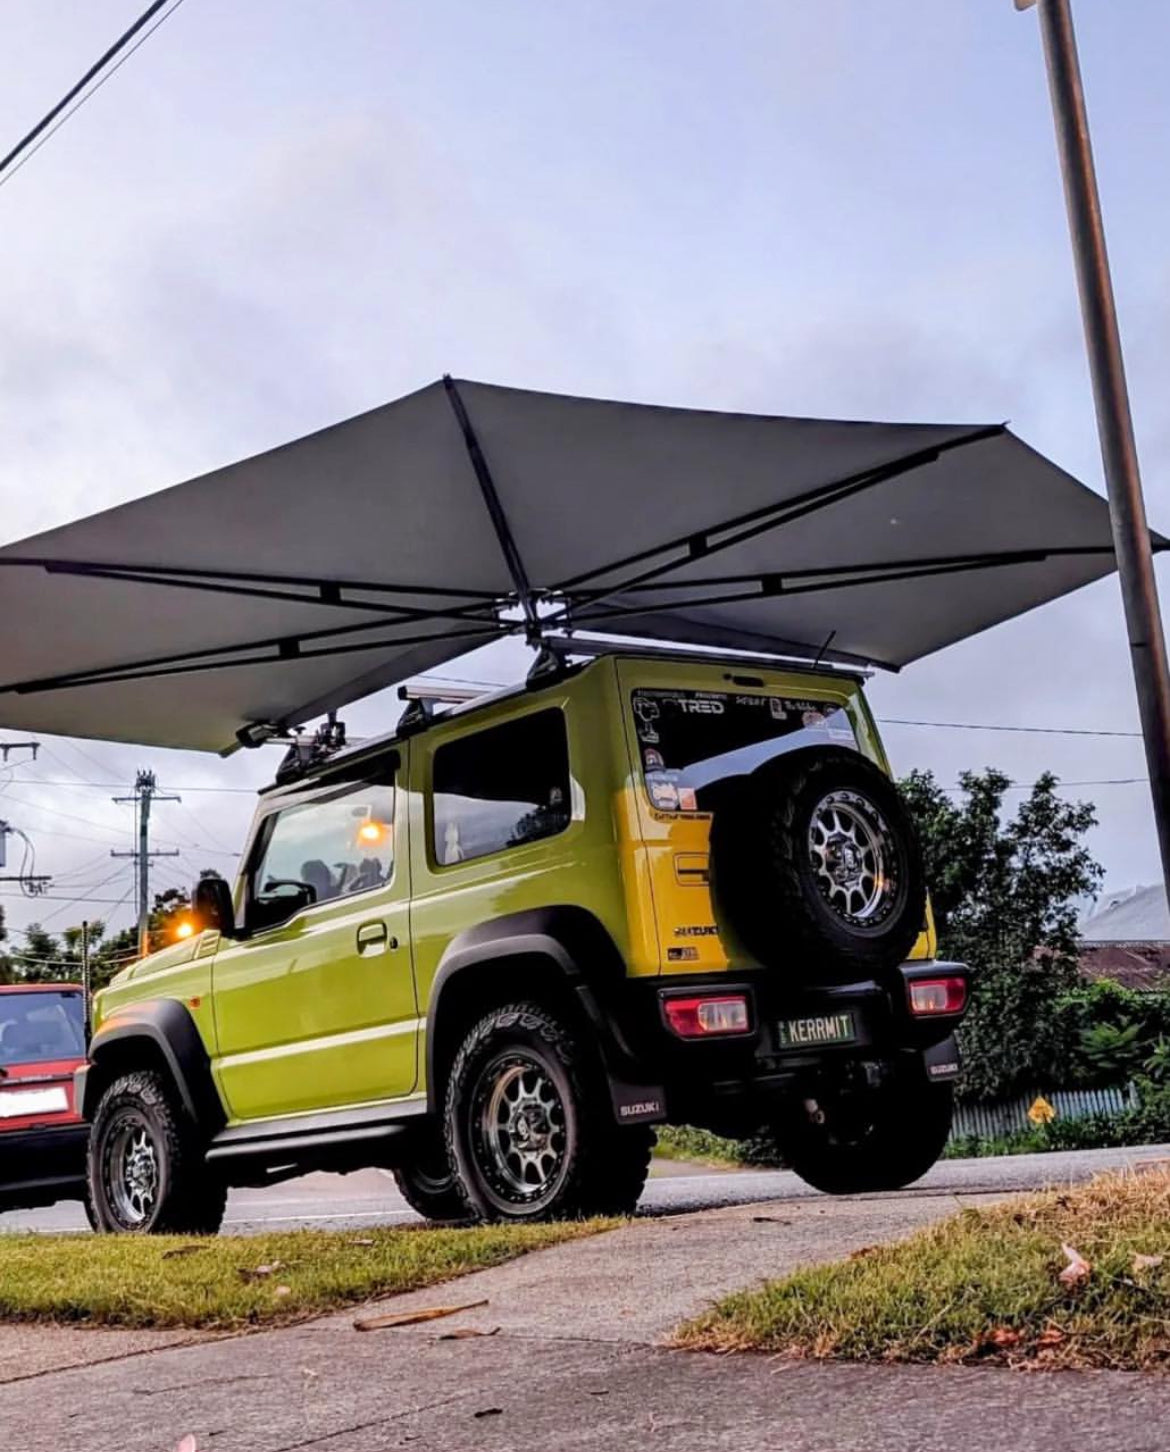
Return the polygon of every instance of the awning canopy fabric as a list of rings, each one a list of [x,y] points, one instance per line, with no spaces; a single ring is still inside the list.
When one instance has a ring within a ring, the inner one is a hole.
[[[15,623],[0,639],[0,726],[211,751],[230,749],[240,729],[257,722],[287,728],[512,632],[535,636],[581,630],[896,668],[1111,572],[1114,562],[1106,502],[999,426],[911,425],[738,415],[583,399],[446,379],[388,405],[245,461],[0,550],[0,618]]]

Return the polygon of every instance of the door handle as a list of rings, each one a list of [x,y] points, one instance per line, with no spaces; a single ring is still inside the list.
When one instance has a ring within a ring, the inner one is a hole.
[[[398,938],[390,936],[384,922],[374,922],[361,925],[357,930],[356,938],[359,955],[383,953],[387,948],[396,949],[398,945]]]

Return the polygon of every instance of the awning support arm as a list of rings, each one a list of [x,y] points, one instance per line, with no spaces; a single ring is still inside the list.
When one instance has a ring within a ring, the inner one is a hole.
[[[8,684],[0,687],[0,691],[24,695],[80,686],[109,684],[125,681],[177,676],[203,671],[271,664],[289,660],[340,656],[359,652],[425,644],[438,641],[480,638],[491,628],[501,636],[512,632],[516,626],[497,622],[493,627],[478,624],[466,630],[436,633],[304,650],[302,644],[318,635],[337,636],[348,632],[335,630],[199,651],[184,655],[154,659]],[[219,658],[232,652],[269,651],[262,655],[253,654],[233,659]],[[385,626],[381,621],[351,628],[353,632]]]
[[[533,591],[487,462],[455,381],[450,374],[444,374],[443,385],[461,431],[464,443],[498,541],[510,574],[525,621],[527,639],[531,642],[539,640],[541,628],[535,605]]]
[[[697,590],[705,586],[755,586],[723,595],[693,595],[678,599],[656,600],[649,604],[590,607],[574,611],[573,620],[578,624],[640,614],[737,603],[782,595],[789,596],[877,584],[883,584],[1030,563],[1040,563],[1049,558],[1112,554],[1112,545],[1105,545],[939,558],[883,565],[879,563],[832,568],[800,570],[708,580],[647,584],[630,587],[630,593]]]
[[[953,448],[995,437],[1004,431],[1003,424],[977,428],[959,438],[916,451],[877,469],[870,468],[787,499],[688,534],[561,582],[551,593],[570,594],[575,586],[673,551],[679,555],[612,585],[604,586],[588,595],[591,600],[602,599],[675,570],[697,558],[709,556],[820,510],[893,479],[933,461]]]
[[[0,567],[42,568],[46,573],[105,579],[164,587],[211,590],[216,592],[337,608],[408,612],[406,618],[418,612],[411,606],[384,606],[374,602],[343,599],[343,594],[349,592],[469,601],[469,608],[494,606],[497,597],[487,593],[455,588],[367,582],[174,567],[130,565],[116,563],[72,561],[41,557],[0,557]],[[297,594],[296,590],[311,590],[314,594]]]

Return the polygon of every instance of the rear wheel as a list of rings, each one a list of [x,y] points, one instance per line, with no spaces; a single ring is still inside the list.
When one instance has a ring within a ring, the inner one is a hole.
[[[205,1164],[203,1140],[196,1125],[175,1098],[166,1079],[156,1071],[140,1070],[117,1078],[103,1094],[94,1117],[89,1142],[86,1207],[95,1231],[110,1233],[165,1233],[214,1234],[219,1230],[226,1207],[227,1187]]]
[[[479,1220],[526,1221],[630,1213],[636,1205],[648,1172],[654,1133],[644,1126],[620,1127],[615,1121],[602,1069],[563,1021],[539,1003],[523,1002],[493,1010],[471,1029],[457,1054],[447,1086],[445,1123],[448,1157],[456,1173],[455,1182],[469,1213]]]
[[[393,1174],[400,1192],[411,1208],[426,1219],[445,1222],[468,1219],[467,1207],[456,1185],[441,1134],[433,1132],[420,1137],[409,1162],[395,1168]]]
[[[893,1080],[874,1090],[827,1096],[817,1102],[815,1116],[777,1128],[776,1137],[788,1166],[810,1184],[826,1193],[843,1194],[900,1189],[920,1178],[936,1163],[946,1143],[952,1122],[953,1093],[951,1084],[935,1084],[917,1077]]]

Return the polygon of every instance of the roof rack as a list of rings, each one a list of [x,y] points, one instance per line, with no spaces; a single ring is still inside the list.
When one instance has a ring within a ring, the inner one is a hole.
[[[531,684],[544,684],[555,675],[564,672],[566,656],[646,658],[701,664],[705,661],[772,669],[828,670],[848,678],[862,680],[871,678],[876,672],[870,669],[824,656],[832,637],[819,652],[805,655],[742,651],[733,649],[697,645],[692,647],[644,640],[617,641],[568,635],[550,635],[543,638],[541,650],[529,673],[528,679]]]

